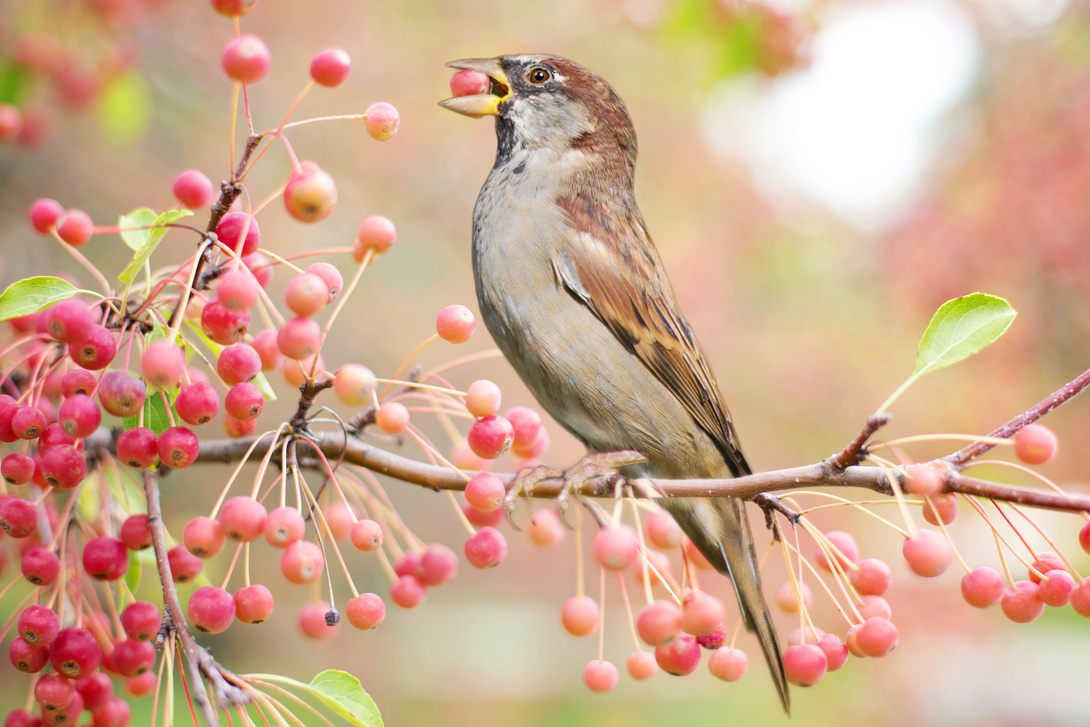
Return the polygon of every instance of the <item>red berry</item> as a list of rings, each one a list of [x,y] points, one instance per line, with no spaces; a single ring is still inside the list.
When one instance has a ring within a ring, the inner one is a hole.
[[[84,700],[84,708],[94,713],[108,703],[113,695],[113,685],[108,675],[100,671],[95,672],[84,678],[74,681],[74,687]]]
[[[195,461],[199,453],[199,442],[197,437],[190,429],[180,426],[167,428],[160,436],[158,442],[158,450],[160,459],[164,465],[176,469],[186,468]]]
[[[94,727],[126,727],[130,724],[132,717],[132,710],[128,701],[120,697],[112,697],[101,707],[94,711],[93,717]],[[157,676],[154,671],[147,670],[134,679],[139,679],[146,675],[150,676],[153,682]]]
[[[333,48],[321,52],[313,59],[310,68],[310,73],[313,80],[318,84],[325,87],[337,87],[346,79],[351,67],[351,60],[349,56],[343,49]]]
[[[53,643],[60,632],[60,622],[57,613],[50,608],[39,605],[33,605],[26,608],[20,613],[17,624],[17,630],[20,637],[29,644],[39,647],[46,647]]]
[[[383,102],[378,102],[371,105],[365,112],[366,119],[365,123],[369,135],[374,139],[380,141],[386,141],[393,137],[398,131],[400,120],[397,110],[390,104]]]
[[[71,679],[78,679],[86,677],[96,669],[102,660],[102,651],[100,645],[90,631],[76,627],[69,627],[61,630],[50,647],[49,659],[55,671]]]
[[[369,630],[381,624],[385,617],[386,609],[383,599],[375,593],[364,593],[349,600],[346,605],[345,612],[347,619],[356,629]]]
[[[111,658],[114,671],[124,677],[134,677],[149,671],[154,664],[156,655],[155,646],[147,641],[138,641],[130,639],[125,639],[115,644]]]
[[[658,666],[668,673],[678,676],[683,676],[691,673],[695,670],[699,663],[701,652],[700,647],[694,638],[687,634],[681,634],[669,643],[655,647],[655,658]]]
[[[48,420],[45,414],[41,409],[31,406],[20,406],[13,417],[11,423],[12,429],[19,438],[28,440],[35,439],[41,434],[48,425]]]
[[[1050,429],[1040,424],[1029,424],[1018,431],[1014,438],[1014,447],[1016,456],[1023,462],[1030,465],[1038,465],[1046,463],[1056,454],[1058,447],[1058,438]]]
[[[97,383],[95,376],[88,371],[81,369],[74,369],[64,374],[61,381],[61,387],[62,395],[66,398],[77,393],[90,394],[93,392]]]
[[[239,83],[251,84],[261,80],[268,72],[271,65],[271,53],[265,43],[258,37],[250,34],[241,34],[226,45],[221,57],[221,64],[226,75],[231,79]]]
[[[488,93],[492,80],[484,73],[467,69],[455,72],[449,81],[452,97],[459,97],[484,94]]]
[[[122,577],[129,568],[129,551],[121,540],[107,536],[100,536],[89,541],[84,547],[82,562],[85,571],[95,579],[109,581],[116,580]]]
[[[231,594],[224,589],[212,586],[203,586],[195,591],[190,598],[187,611],[190,622],[194,627],[203,632],[215,634],[224,631],[234,621],[236,609],[234,600]]]
[[[77,438],[85,438],[96,431],[101,422],[101,412],[98,406],[92,398],[85,394],[77,394],[62,401],[58,413],[58,422],[67,435]]]
[[[228,538],[240,542],[252,542],[263,535],[267,517],[267,511],[261,503],[252,497],[248,496],[237,496],[229,499],[224,503],[220,513],[219,520]]]
[[[339,616],[336,612],[331,610],[328,602],[320,601],[305,604],[300,611],[299,618],[300,628],[307,637],[315,639],[328,639],[336,635],[339,629]]]
[[[44,480],[51,486],[61,490],[73,489],[83,481],[87,473],[87,466],[82,452],[73,446],[64,444],[60,444],[50,448],[42,457],[41,470]]]
[[[34,473],[34,462],[32,457],[18,452],[13,452],[3,457],[0,463],[0,472],[7,483],[14,485],[22,485],[30,481]]]
[[[226,384],[231,385],[252,380],[261,370],[261,358],[254,348],[244,343],[238,343],[227,347],[222,350],[217,361],[217,373]]]
[[[277,345],[281,353],[289,359],[302,360],[316,353],[321,341],[321,327],[314,319],[307,317],[298,317],[285,321],[277,336]]]
[[[217,343],[226,346],[242,341],[247,333],[250,323],[250,313],[248,309],[230,309],[219,300],[215,299],[208,302],[201,311],[201,326],[204,333]]]
[[[485,569],[496,566],[506,558],[507,552],[507,545],[504,536],[497,530],[491,527],[481,527],[476,534],[467,539],[464,546],[464,552],[467,559],[475,568]]]
[[[600,610],[596,601],[588,596],[573,596],[565,601],[561,609],[561,621],[565,629],[574,636],[585,636],[594,632],[597,627],[600,616]]]
[[[123,522],[119,532],[119,537],[130,550],[141,550],[152,546],[152,542],[147,514],[137,514],[129,517]]]
[[[40,547],[33,547],[26,551],[21,558],[20,569],[24,578],[31,583],[38,586],[48,586],[53,584],[60,572],[60,562],[58,556],[50,550]]]
[[[180,173],[173,182],[173,194],[182,205],[190,209],[202,209],[210,206],[215,197],[215,188],[207,176],[195,169],[190,169]]]
[[[144,601],[137,601],[128,605],[121,614],[121,623],[127,636],[136,641],[150,641],[156,637],[160,629],[161,617],[159,610],[154,604]]]
[[[612,690],[617,684],[619,680],[618,670],[610,661],[592,660],[586,666],[583,673],[583,681],[591,691],[602,693]]]
[[[203,381],[196,381],[181,388],[175,401],[175,411],[184,422],[193,426],[198,426],[212,420],[219,411],[220,403],[219,395],[211,384]]]
[[[46,309],[41,320],[45,327],[45,332],[56,341],[63,343],[77,343],[85,338],[90,332],[94,323],[91,313],[86,304],[77,298],[70,298],[58,302]]]
[[[49,660],[50,652],[49,647],[40,647],[31,645],[21,638],[14,638],[11,643],[9,649],[9,659],[13,666],[18,670],[25,673],[36,673],[42,670]]]
[[[793,684],[801,686],[811,686],[818,683],[824,676],[827,669],[827,659],[823,650],[816,644],[810,644],[792,645],[783,651],[783,666],[788,681]]]
[[[924,577],[934,577],[943,573],[953,561],[953,554],[948,542],[942,535],[930,530],[919,529],[916,533],[905,540],[902,550],[909,567],[917,574]]]
[[[117,455],[122,462],[131,467],[142,469],[149,467],[158,460],[158,438],[152,430],[141,427],[135,427],[122,433],[117,439]]]
[[[463,305],[450,305],[440,311],[436,323],[437,332],[440,337],[451,343],[457,344],[464,343],[472,337],[476,327],[475,319],[471,311]]]
[[[64,208],[60,203],[48,198],[41,198],[32,203],[29,210],[29,218],[31,226],[40,234],[46,235],[52,232],[58,221],[64,214]]]
[[[94,225],[92,219],[86,212],[76,209],[69,209],[58,221],[56,227],[56,233],[61,240],[74,247],[79,247],[87,243],[94,233]]]
[[[15,105],[8,103],[0,103],[0,142],[4,142],[17,141],[23,128],[24,123],[22,111]]]
[[[0,506],[0,528],[13,538],[25,538],[37,529],[37,511],[34,505],[29,501],[13,497],[5,501]]]
[[[200,573],[203,567],[203,561],[188,551],[184,545],[178,545],[168,550],[168,561],[172,574],[173,580],[177,583],[184,583],[193,581]]]
[[[1005,590],[1000,601],[1001,608],[1008,619],[1017,623],[1028,623],[1039,617],[1045,608],[1045,604],[1041,600],[1038,593],[1039,585],[1030,581],[1016,581],[1013,590]]]
[[[254,584],[249,586],[238,589],[233,595],[235,607],[235,617],[243,623],[256,624],[266,621],[272,614],[274,607],[274,599],[268,588],[260,584]]]
[[[216,233],[219,241],[243,257],[254,254],[260,246],[260,230],[256,218],[244,212],[230,212],[225,215],[217,226]]]
[[[470,429],[467,440],[474,453],[481,457],[488,459],[498,458],[508,450],[513,439],[513,428],[507,420],[501,416],[494,415],[477,420]]]
[[[52,673],[47,673],[38,680],[34,687],[34,693],[35,701],[47,712],[62,710],[72,702],[76,694],[73,682],[62,676]]]
[[[107,373],[102,377],[98,390],[98,397],[104,409],[113,416],[123,418],[138,415],[146,400],[147,391],[144,383],[139,379],[125,371],[112,371]],[[61,414],[63,420],[63,404]]]

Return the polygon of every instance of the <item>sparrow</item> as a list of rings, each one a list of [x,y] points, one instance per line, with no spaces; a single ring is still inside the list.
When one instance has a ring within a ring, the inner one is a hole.
[[[457,60],[446,66],[485,73],[491,80],[488,93],[446,99],[440,106],[470,117],[494,116],[497,139],[496,161],[475,203],[472,230],[472,261],[479,308],[489,333],[545,411],[596,454],[636,449],[646,461],[623,468],[626,477],[727,478],[751,473],[710,367],[683,314],[636,202],[633,182],[638,143],[626,106],[615,90],[597,74],[572,61],[552,55],[533,54]],[[757,634],[785,710],[789,710],[789,692],[773,623],[763,595],[754,541],[742,499],[669,497],[659,501],[714,567],[732,579],[746,627]]]

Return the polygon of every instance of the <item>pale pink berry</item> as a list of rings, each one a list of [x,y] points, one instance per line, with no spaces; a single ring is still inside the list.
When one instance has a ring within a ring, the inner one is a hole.
[[[333,48],[318,53],[311,62],[310,73],[313,80],[319,85],[326,87],[337,87],[346,79],[351,67],[351,59],[347,52],[340,48]]]
[[[506,489],[502,480],[494,474],[481,472],[471,478],[466,484],[464,495],[468,503],[475,508],[483,512],[491,512],[502,505],[506,494]]]
[[[293,583],[301,585],[315,582],[321,575],[324,569],[324,558],[320,546],[308,540],[299,540],[286,547],[282,553],[280,565],[282,573],[286,579]]]
[[[244,343],[238,343],[226,347],[222,350],[217,361],[217,374],[226,384],[231,385],[251,381],[261,370],[261,361],[260,356],[254,348]]]
[[[979,566],[963,577],[961,581],[961,590],[964,600],[969,604],[978,608],[987,608],[999,602],[1003,595],[1005,586],[1002,576],[993,568],[989,566]]]
[[[180,173],[175,179],[173,185],[173,194],[182,205],[190,209],[202,209],[210,206],[215,196],[215,188],[209,178],[200,171],[195,169],[190,169]]]
[[[831,672],[839,669],[845,664],[849,655],[849,651],[844,641],[837,635],[830,633],[826,633],[818,640],[817,644],[826,655],[827,663],[827,671]]]
[[[163,388],[172,388],[176,387],[185,368],[185,360],[180,348],[169,342],[162,339],[151,343],[144,352],[141,358],[142,374],[147,385]]]
[[[632,528],[624,524],[603,527],[596,532],[592,540],[592,549],[595,558],[600,565],[608,570],[619,571],[632,565],[639,553],[639,543],[636,535]]]
[[[548,547],[559,543],[565,537],[565,531],[556,512],[552,510],[540,510],[533,513],[525,527],[530,538],[536,545]]]
[[[1039,586],[1031,581],[1025,580],[1015,582],[1013,590],[1005,590],[1000,601],[1001,609],[1010,620],[1019,623],[1027,623],[1033,621],[1041,615],[1046,606],[1039,596]]]
[[[400,122],[399,114],[393,106],[384,102],[378,102],[373,104],[365,111],[367,132],[372,138],[379,141],[387,141],[397,133]]]
[[[870,595],[881,596],[888,590],[892,582],[892,573],[888,564],[881,560],[868,558],[857,562],[858,570],[848,570],[850,583],[860,595]]]
[[[222,275],[216,287],[217,298],[228,310],[235,310],[250,309],[255,305],[259,297],[259,284],[250,273],[244,270],[236,270]]]
[[[856,636],[856,642],[860,651],[868,657],[880,657],[886,655],[898,645],[898,632],[893,623],[886,618],[876,616],[865,619]]]
[[[813,598],[812,591],[805,582],[794,584],[790,581],[786,581],[778,588],[775,598],[777,606],[786,613],[798,613],[800,609],[800,603],[808,608]]]
[[[221,57],[222,67],[225,73],[230,79],[240,83],[250,84],[261,80],[268,72],[271,65],[271,53],[265,42],[255,35],[247,34],[241,34],[226,45]]]
[[[415,575],[403,575],[390,587],[390,597],[395,604],[403,608],[412,609],[423,603],[426,597],[426,587]]]
[[[712,633],[721,627],[725,619],[725,609],[723,604],[718,598],[704,591],[694,591],[684,599],[681,612],[682,618],[682,631],[695,636],[700,636]]]
[[[407,408],[398,402],[387,402],[380,407],[376,412],[376,424],[385,432],[389,434],[399,434],[404,432],[408,428],[410,421],[410,414]]]
[[[636,651],[629,655],[626,661],[626,667],[629,674],[632,678],[641,681],[651,678],[658,670],[658,666],[653,653],[644,651]]]
[[[332,264],[325,262],[314,262],[307,267],[304,272],[310,274],[316,275],[324,281],[328,289],[327,304],[334,302],[339,296],[343,286],[343,277],[338,269]]]
[[[467,559],[474,567],[484,569],[496,566],[506,558],[507,552],[507,545],[504,536],[497,530],[491,527],[481,527],[476,534],[467,539],[464,546],[464,552]]]
[[[190,521],[186,526],[183,532],[183,542],[190,553],[202,558],[212,558],[222,550],[226,540],[226,535],[220,522],[207,516],[198,516]]]
[[[709,657],[708,666],[713,676],[724,681],[733,682],[740,680],[745,674],[747,667],[747,658],[744,652],[739,649],[725,647],[713,651]]]
[[[650,646],[655,647],[671,642],[681,634],[682,620],[681,612],[677,605],[670,601],[656,600],[642,608],[638,615],[636,625],[638,634],[643,641]]]
[[[929,524],[937,526],[941,524],[946,525],[952,523],[956,518],[958,511],[958,499],[956,493],[943,493],[936,495],[929,496],[923,507],[923,517]]]
[[[862,602],[858,607],[861,616],[865,619],[873,617],[880,617],[888,619],[891,615],[891,608],[887,600],[879,596],[871,595],[863,596]]]
[[[603,693],[611,690],[618,684],[619,676],[617,668],[609,661],[592,660],[584,668],[583,679],[585,684],[591,691]]]
[[[321,342],[321,326],[311,317],[297,317],[285,321],[277,335],[277,345],[281,353],[289,359],[302,360],[315,354]]]
[[[360,630],[370,630],[381,624],[385,617],[386,611],[385,603],[381,597],[374,593],[364,593],[349,600],[345,608],[345,615],[351,625]]]
[[[508,420],[501,416],[495,415],[479,419],[472,425],[466,439],[474,453],[481,457],[488,459],[498,458],[508,450],[513,439],[513,428]]]
[[[906,466],[905,471],[907,476],[906,483],[906,489],[909,493],[921,495],[937,495],[944,492],[946,486],[944,472],[934,465],[928,464],[914,464]]]
[[[1029,424],[1021,429],[1015,434],[1014,443],[1015,454],[1023,462],[1030,465],[1038,465],[1046,463],[1055,455],[1058,448],[1058,437],[1047,427],[1040,424]]]
[[[915,534],[905,539],[902,549],[905,558],[911,570],[918,575],[925,577],[935,577],[945,572],[953,560],[952,550],[948,542],[942,535],[930,530],[919,529]]]
[[[1070,593],[1070,602],[1075,612],[1084,617],[1090,617],[1090,578],[1085,578],[1079,582]]]
[[[383,532],[381,526],[376,521],[368,519],[361,519],[353,525],[350,534],[350,540],[354,547],[364,552],[372,552],[377,550],[381,547],[383,540]]]
[[[292,176],[285,188],[283,194],[284,205],[289,215],[298,221],[311,224],[324,220],[334,211],[338,198],[336,183],[332,176],[327,172],[318,168],[313,168]]]
[[[252,542],[263,535],[267,518],[267,512],[263,504],[250,496],[236,496],[229,499],[224,503],[220,512],[219,519],[227,537],[238,542]]]
[[[297,508],[289,506],[281,506],[269,512],[265,521],[264,536],[267,542],[275,547],[284,548],[302,539],[305,533],[306,523],[304,517]]]
[[[1048,579],[1040,581],[1038,589],[1038,596],[1045,605],[1053,607],[1061,607],[1066,605],[1070,602],[1071,594],[1076,585],[1074,577],[1065,570],[1053,570],[1048,572]]]
[[[1038,554],[1036,559],[1028,573],[1030,580],[1036,583],[1040,583],[1043,580],[1039,574],[1048,574],[1054,570],[1066,570],[1066,565],[1062,559],[1054,553],[1048,552],[1043,552]]]
[[[599,622],[600,610],[596,601],[588,596],[573,596],[565,601],[561,609],[561,621],[565,629],[574,636],[585,636],[594,632]]]
[[[495,383],[483,379],[472,382],[468,388],[465,400],[468,412],[476,418],[488,417],[496,414],[499,410],[501,399],[501,391]]]
[[[827,659],[823,650],[816,644],[810,644],[792,645],[783,651],[783,662],[785,674],[790,683],[800,686],[811,686],[818,683],[825,675],[827,668]]]
[[[375,215],[365,218],[361,224],[353,251],[353,257],[357,263],[361,262],[367,250],[371,250],[373,255],[383,254],[389,251],[396,240],[396,228],[393,222],[382,216]]]
[[[683,534],[681,530],[671,515],[664,510],[657,509],[647,513],[645,521],[645,531],[648,539],[656,548],[667,550],[680,546]]]
[[[354,363],[349,363],[341,367],[335,374],[333,386],[335,393],[342,402],[351,406],[357,406],[371,402],[377,383],[375,375],[368,367]]]
[[[235,606],[235,616],[241,623],[256,624],[264,622],[271,616],[274,609],[274,600],[272,594],[266,586],[259,584],[254,584],[239,589],[232,595]]]
[[[299,624],[302,631],[307,637],[317,640],[323,640],[333,638],[339,632],[339,615],[331,609],[329,603],[322,601],[306,603],[301,609],[299,615]]]
[[[225,409],[230,419],[241,422],[249,422],[257,417],[261,413],[264,403],[264,396],[259,388],[251,382],[242,382],[232,386],[224,400]]]
[[[464,343],[472,337],[476,327],[476,321],[471,311],[464,306],[455,304],[448,306],[440,311],[436,321],[437,334],[446,341],[456,344]]]
[[[681,634],[671,642],[656,647],[654,652],[656,661],[659,667],[668,673],[678,676],[682,676],[692,673],[699,664],[701,653],[701,648],[694,638],[687,634]]]
[[[441,543],[432,543],[425,550],[420,559],[420,564],[416,574],[423,584],[430,587],[440,586],[456,575],[458,562],[457,557],[453,550]]]
[[[830,555],[835,555],[842,570],[849,570],[848,562],[853,563],[859,561],[859,550],[854,538],[848,533],[841,531],[831,531],[825,534],[828,544]],[[815,560],[818,566],[829,572],[834,572],[824,550],[819,548],[815,555]]]

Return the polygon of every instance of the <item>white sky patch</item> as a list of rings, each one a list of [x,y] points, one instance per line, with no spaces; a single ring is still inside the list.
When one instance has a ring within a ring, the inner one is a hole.
[[[704,129],[713,145],[727,156],[748,159],[763,190],[789,207],[798,196],[823,205],[858,228],[875,228],[893,223],[911,202],[934,150],[934,126],[970,88],[979,59],[976,34],[971,18],[955,4],[937,1],[909,3],[888,1],[854,5],[832,18],[814,39],[812,66],[771,83],[756,80],[726,83],[708,100]]]

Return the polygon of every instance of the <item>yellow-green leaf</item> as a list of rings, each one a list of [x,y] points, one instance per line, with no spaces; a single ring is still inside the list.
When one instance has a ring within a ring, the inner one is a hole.
[[[142,232],[147,234],[140,246],[135,252],[133,257],[129,264],[119,276],[119,280],[126,285],[130,285],[143,266],[147,262],[157,246],[172,224],[178,220],[193,214],[191,210],[171,210],[155,217],[151,222],[151,228],[144,230],[133,230],[133,240],[139,240]],[[131,227],[139,225],[124,225],[126,218],[136,216],[137,220],[146,218],[146,211],[154,215],[153,211],[142,208],[121,218],[121,227]],[[122,235],[127,244],[132,247],[132,243]]]
[[[0,296],[0,321],[31,314],[41,310],[57,302],[68,298],[79,293],[91,293],[75,287],[70,283],[60,278],[51,276],[37,276],[13,282]]]

